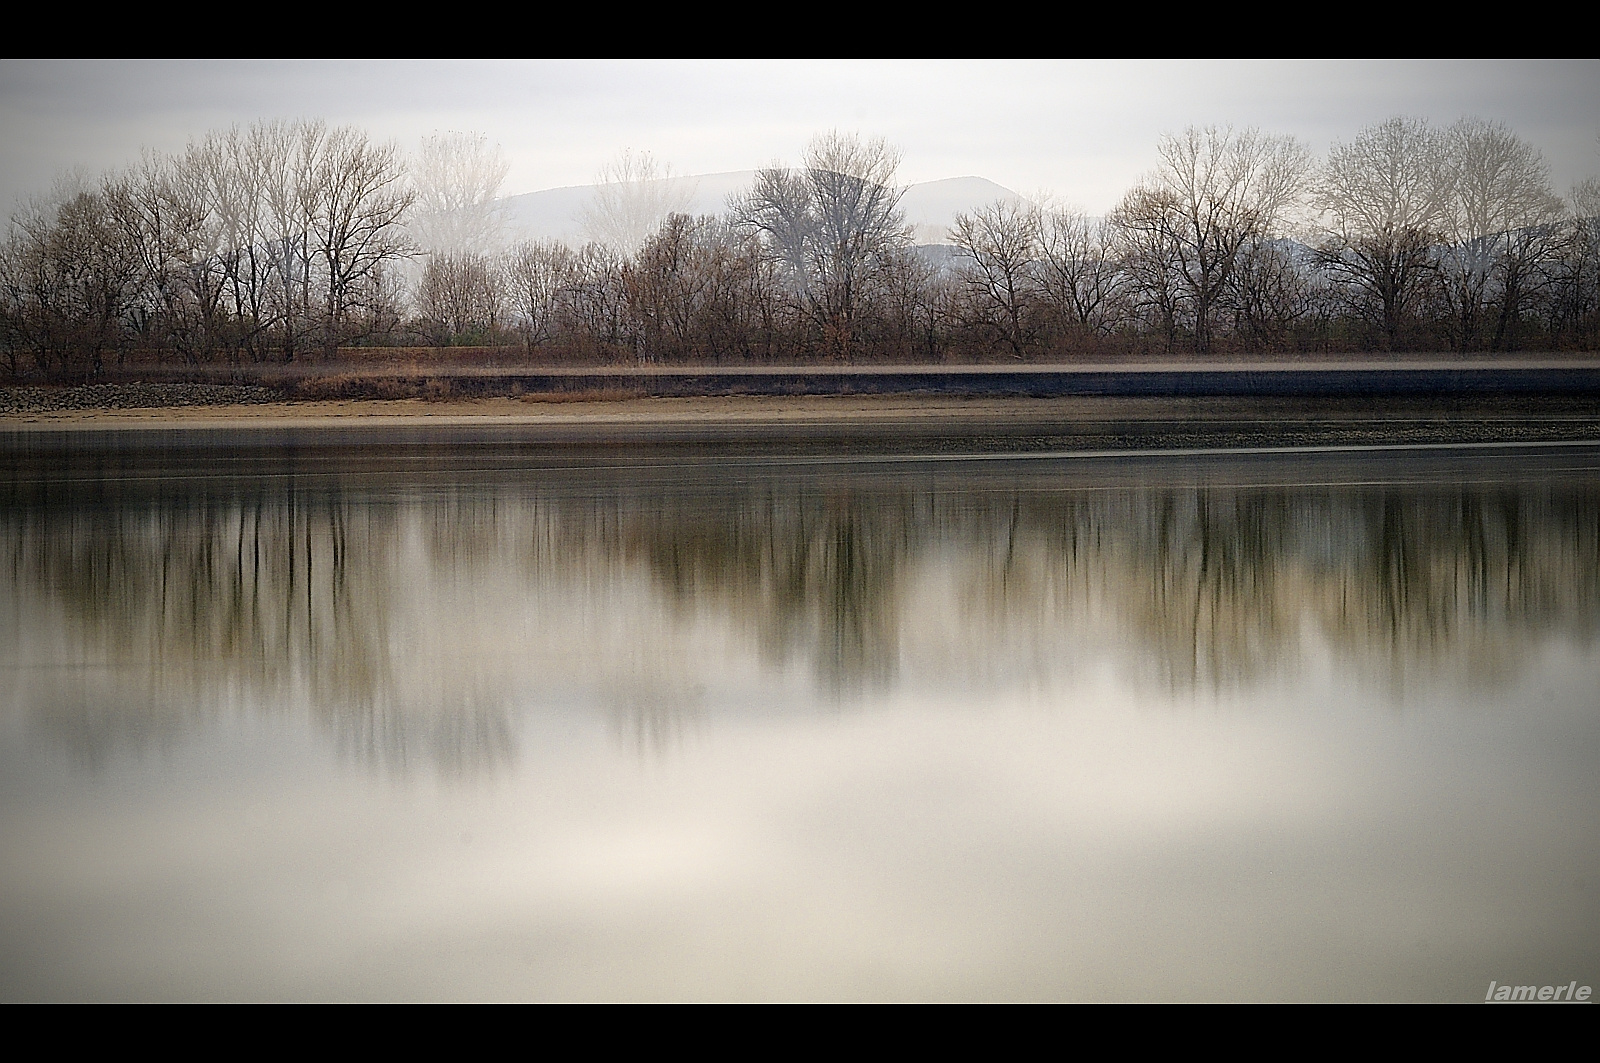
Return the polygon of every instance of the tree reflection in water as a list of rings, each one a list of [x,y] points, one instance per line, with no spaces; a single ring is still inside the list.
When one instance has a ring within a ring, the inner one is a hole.
[[[560,696],[601,702],[623,741],[642,750],[668,748],[699,724],[721,654],[750,657],[769,671],[799,667],[835,703],[889,690],[906,679],[998,682],[1047,680],[1097,652],[1179,689],[1247,683],[1294,664],[1315,643],[1371,673],[1458,667],[1489,681],[1513,672],[1531,644],[1552,635],[1591,640],[1600,617],[1600,493],[1591,482],[1472,487],[1133,487],[1080,489],[1052,480],[985,485],[983,476],[874,483],[707,475],[697,482],[533,485],[519,479],[422,490],[365,488],[357,477],[306,480],[252,476],[130,489],[11,489],[0,515],[6,595],[14,604],[13,664],[29,668],[27,701],[35,723],[92,766],[116,750],[170,742],[230,707],[283,713],[304,705],[342,753],[377,766],[473,775],[512,762],[518,706]]]

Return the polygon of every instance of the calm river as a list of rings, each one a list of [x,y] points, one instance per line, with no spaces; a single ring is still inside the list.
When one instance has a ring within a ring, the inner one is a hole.
[[[922,460],[504,449],[368,439],[364,445],[191,445],[149,433],[159,446],[85,435],[71,453],[8,452],[0,473],[0,995],[7,999],[1483,999],[1490,983],[1600,983],[1600,447]]]

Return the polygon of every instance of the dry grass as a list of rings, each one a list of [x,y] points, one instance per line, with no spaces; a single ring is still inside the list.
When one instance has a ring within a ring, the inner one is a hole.
[[[293,382],[287,389],[291,398],[306,400],[406,399],[421,397],[428,380],[422,377],[412,378],[352,373],[340,373],[324,376],[310,377]]]

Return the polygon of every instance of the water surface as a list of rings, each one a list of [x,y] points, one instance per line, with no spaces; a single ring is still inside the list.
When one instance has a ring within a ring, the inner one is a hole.
[[[975,460],[427,447],[95,448],[13,462],[0,494],[0,990],[7,999],[441,998],[624,999],[1480,999],[1488,982],[1595,983],[1600,948],[1600,450],[1576,447]]]

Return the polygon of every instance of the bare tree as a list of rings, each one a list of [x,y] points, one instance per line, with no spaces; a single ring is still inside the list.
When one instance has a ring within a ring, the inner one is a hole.
[[[1443,138],[1421,120],[1397,117],[1361,131],[1349,144],[1335,143],[1315,184],[1315,201],[1328,221],[1318,260],[1323,269],[1353,292],[1352,307],[1379,327],[1389,350],[1398,346],[1401,330],[1435,265],[1435,246],[1446,220],[1450,190]]]
[[[748,193],[730,203],[731,213],[763,237],[770,253],[781,269],[784,281],[795,291],[802,292],[811,286],[811,265],[812,231],[815,224],[811,209],[810,187],[803,174],[791,169],[777,166],[759,170]]]
[[[417,293],[418,308],[436,343],[482,343],[492,338],[501,325],[505,295],[505,277],[500,263],[486,255],[461,252],[456,254],[435,253],[427,258]]]
[[[31,352],[35,366],[42,372],[93,375],[103,371],[106,352],[117,350],[139,326],[144,277],[140,257],[127,244],[103,191],[86,188],[86,182],[67,180],[47,196],[28,203],[13,217],[5,254],[0,259],[0,297],[4,301],[7,341]],[[15,353],[9,359],[14,372],[21,368]]]
[[[1069,207],[1044,210],[1041,220],[1038,278],[1041,295],[1065,324],[1085,335],[1107,334],[1114,327],[1117,299],[1124,282],[1111,234],[1106,223]]]
[[[1446,244],[1443,257],[1443,291],[1451,316],[1453,338],[1459,349],[1475,345],[1491,314],[1498,317],[1494,345],[1513,338],[1526,301],[1538,285],[1536,275],[1542,261],[1553,253],[1558,220],[1564,212],[1564,204],[1550,189],[1547,166],[1539,152],[1500,123],[1465,118],[1450,128],[1445,141],[1449,191],[1445,212]]]
[[[574,271],[573,253],[564,245],[553,242],[523,242],[514,247],[508,256],[506,268],[507,289],[511,312],[516,316],[516,327],[522,334],[530,352],[537,346],[551,341],[555,337],[562,295],[572,284]]]
[[[267,298],[270,263],[262,221],[263,189],[247,135],[235,127],[223,132],[211,132],[197,144],[191,144],[184,157],[184,168],[207,207],[201,237],[209,273],[215,273],[218,311],[212,329],[226,334],[218,337],[236,353],[248,350],[258,361],[262,355],[261,341],[268,317]]]
[[[774,288],[770,261],[751,232],[725,219],[672,215],[624,269],[630,329],[635,349],[642,360],[691,360],[722,362],[730,359],[747,360],[768,354],[771,348]]]
[[[943,332],[952,316],[952,306],[958,301],[955,278],[915,248],[908,248],[886,258],[873,301],[873,315],[880,323],[874,346],[885,355],[899,360],[938,361],[943,356],[940,347]]]
[[[1566,239],[1561,246],[1554,296],[1550,304],[1551,331],[1570,330],[1584,349],[1592,348],[1600,337],[1600,178],[1591,177],[1575,186],[1571,192]]]
[[[323,122],[271,122],[251,127],[247,151],[261,191],[262,231],[270,261],[270,288],[266,303],[279,335],[279,344],[286,361],[295,359],[300,339],[316,324],[314,280],[316,250],[313,235],[319,208],[319,163],[328,134]]]
[[[636,346],[642,360],[679,359],[693,351],[711,277],[702,260],[703,249],[699,225],[686,214],[670,214],[658,232],[644,244],[624,271],[630,313],[637,338]]]
[[[580,342],[586,344],[595,354],[609,354],[622,342],[626,315],[626,291],[623,281],[623,272],[626,260],[607,245],[588,243],[573,256],[568,283],[563,292],[560,307]]]
[[[316,209],[313,219],[312,241],[324,274],[324,348],[331,357],[341,338],[341,331],[352,312],[364,307],[363,295],[373,290],[371,283],[384,266],[412,253],[400,227],[416,195],[405,183],[405,167],[399,151],[393,144],[375,145],[358,129],[344,126],[329,133],[323,144],[316,170]]]
[[[853,351],[857,311],[873,278],[895,254],[909,246],[910,235],[898,205],[904,192],[894,184],[901,154],[880,137],[865,139],[835,131],[812,139],[803,156],[812,214],[810,266],[819,284],[825,315],[825,340],[843,357]]]
[[[1310,280],[1311,272],[1301,259],[1308,253],[1304,246],[1293,241],[1258,238],[1242,249],[1231,273],[1224,301],[1233,314],[1235,335],[1259,351],[1292,349],[1294,328],[1320,306],[1322,293]]]
[[[1189,128],[1179,135],[1164,135],[1158,146],[1160,165],[1127,195],[1112,216],[1116,223],[1126,228],[1146,231],[1175,252],[1176,281],[1186,295],[1197,351],[1211,350],[1214,315],[1240,251],[1254,239],[1270,235],[1281,216],[1300,196],[1311,161],[1305,148],[1291,137],[1264,134],[1252,128],[1237,132],[1229,128]]]
[[[834,132],[814,138],[803,153],[803,166],[798,172],[774,167],[759,172],[751,192],[733,205],[735,214],[752,229],[763,234],[790,287],[822,333],[825,349],[837,357],[848,357],[855,348],[857,317],[873,275],[910,243],[910,232],[898,207],[903,192],[893,184],[900,156],[882,137],[864,140],[854,135]]]
[[[1140,186],[1127,193],[1109,220],[1123,268],[1132,313],[1147,328],[1154,326],[1168,351],[1176,347],[1181,320],[1189,313],[1191,294],[1182,282],[1183,257],[1180,249],[1177,197],[1160,189]]]
[[[197,318],[202,302],[211,292],[210,279],[197,276],[207,268],[201,251],[207,207],[178,160],[147,153],[139,166],[105,180],[104,200],[127,248],[141,269],[147,343],[175,346],[190,363],[197,359],[204,340]]]
[[[594,200],[582,215],[583,226],[590,239],[625,255],[632,255],[658,230],[670,215],[684,213],[690,209],[696,190],[695,181],[674,174],[670,164],[656,160],[650,152],[635,152],[630,149],[622,152],[603,167],[597,176]]]
[[[412,167],[416,201],[410,225],[416,244],[424,250],[449,254],[464,252],[481,254],[494,253],[501,245],[503,222],[498,195],[511,166],[499,144],[491,143],[487,134],[450,131],[423,138]]]
[[[240,334],[232,296],[237,294],[237,261],[242,245],[250,237],[239,231],[239,220],[252,212],[245,201],[251,189],[216,144],[221,135],[211,134],[197,143],[192,142],[184,153],[169,160],[177,200],[186,204],[196,217],[194,248],[182,271],[188,311],[184,333],[194,352],[211,359],[223,351],[236,351]]]
[[[965,265],[961,275],[983,320],[999,331],[1013,358],[1023,359],[1028,338],[1025,319],[1037,284],[1036,267],[1040,257],[1041,221],[1040,211],[1032,204],[1001,200],[968,214],[957,214],[949,235]]]

